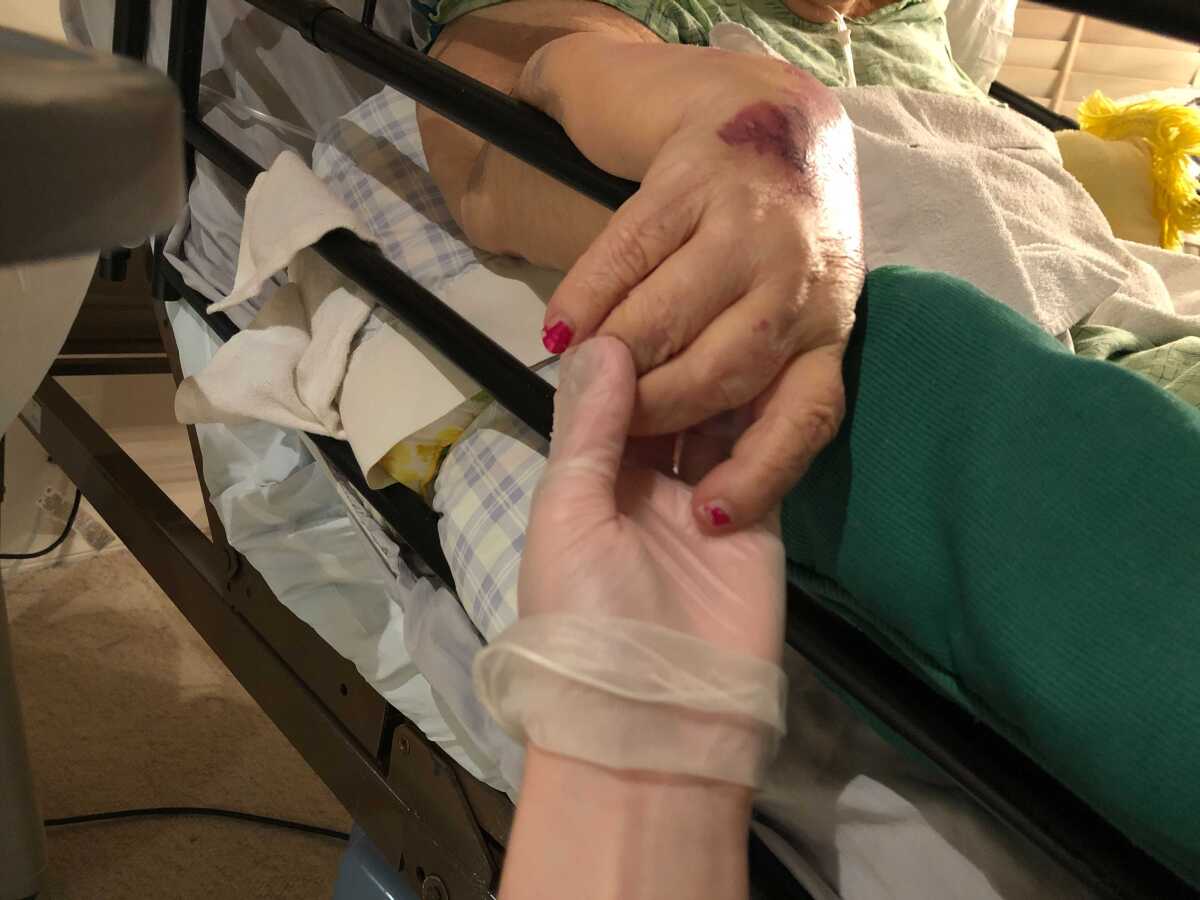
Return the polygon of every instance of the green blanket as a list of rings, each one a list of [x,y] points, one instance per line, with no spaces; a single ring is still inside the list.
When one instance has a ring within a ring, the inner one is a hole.
[[[953,277],[889,267],[871,274],[845,367],[850,403],[848,423],[784,504],[784,533],[795,580],[833,606],[949,696],[997,729],[1138,843],[1188,879],[1200,884],[1200,594],[1200,413],[1146,379],[1109,362],[1076,357],[1016,314]]]

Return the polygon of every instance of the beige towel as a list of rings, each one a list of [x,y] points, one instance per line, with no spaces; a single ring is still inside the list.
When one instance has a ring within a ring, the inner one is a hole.
[[[373,240],[370,231],[355,213],[324,184],[294,152],[286,151],[279,155],[269,169],[258,177],[247,195],[243,229],[234,288],[227,298],[210,306],[209,312],[223,311],[239,304],[254,296],[271,276],[286,268],[299,249],[312,245],[328,232],[340,228],[348,229],[364,240]]]
[[[346,438],[337,402],[355,338],[370,313],[372,303],[358,298],[358,290],[307,248],[331,229],[347,228],[367,240],[371,234],[352,210],[329,190],[293,152],[283,152],[255,182],[248,194],[234,290],[228,297],[210,306],[210,312],[229,309],[256,295],[271,277],[287,266],[288,282],[271,294],[249,326],[220,348],[206,368],[181,384],[176,396],[176,417],[185,424],[216,422],[235,424],[257,420],[314,433]]]

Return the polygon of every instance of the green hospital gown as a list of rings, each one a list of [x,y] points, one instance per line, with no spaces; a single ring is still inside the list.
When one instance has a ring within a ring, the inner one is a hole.
[[[1081,325],[1072,330],[1072,337],[1077,355],[1088,358],[1107,360],[1141,375],[1193,407],[1200,409],[1200,337],[1188,336],[1157,346],[1150,341],[1126,330],[1109,326]]]
[[[600,0],[642,23],[668,43],[706,46],[710,29],[719,23],[732,22],[746,27],[784,58],[831,86],[848,86],[848,74],[834,24],[815,24],[793,14],[782,0]],[[865,16],[848,19],[857,85],[904,87],[982,99],[986,96],[954,62],[950,50],[943,4],[937,0],[900,0]],[[414,35],[419,47],[428,48],[442,28],[464,14],[497,4],[504,0],[412,0]]]

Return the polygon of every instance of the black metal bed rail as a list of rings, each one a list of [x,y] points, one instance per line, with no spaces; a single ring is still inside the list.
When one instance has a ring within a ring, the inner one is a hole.
[[[1147,900],[1199,897],[1200,893],[1148,854],[1000,734],[933,689],[862,632],[806,594],[789,589],[785,640],[836,686],[858,700],[898,735],[951,777],[981,805],[1103,896]]]
[[[1037,102],[1000,82],[994,82],[989,89],[990,96],[1004,103],[1017,112],[1051,130],[1079,130],[1079,125],[1077,121]]]
[[[140,61],[144,59],[148,45],[150,24],[148,12],[149,0],[116,0],[115,4],[112,49],[114,54],[126,56]]]
[[[838,685],[957,780],[982,805],[1105,895],[1126,898],[1198,897],[1197,892],[1141,850],[1001,737],[912,675],[882,649],[807,596],[790,589],[787,640]],[[387,40],[320,0],[246,0],[301,32],[316,46],[342,58],[612,209],[637,188],[596,168],[575,149],[558,126],[538,112],[408,48]],[[326,260],[366,289],[542,435],[549,434],[552,392],[546,384],[390,263],[376,248],[344,232],[332,232],[316,246]],[[171,71],[184,93],[188,143],[246,185],[261,167],[196,120],[199,74],[198,52],[202,41],[205,0],[173,0]],[[374,492],[364,493],[407,541],[427,533],[424,543],[434,558],[442,558],[434,522],[397,521],[381,509]],[[335,465],[354,481],[354,459],[333,459]]]
[[[1196,898],[1196,892],[1134,845],[1118,830],[993,730],[932,689],[862,633],[812,598],[790,586],[785,640],[837,686],[860,701],[915,749],[948,774],[984,807],[1106,896],[1166,900],[1167,898]],[[399,485],[381,490],[370,489],[346,443],[319,435],[307,435],[334,468],[337,468],[407,545],[453,590],[453,576],[438,537],[436,514],[417,495]],[[207,314],[208,301],[184,283],[182,277],[167,264],[166,279],[222,341],[229,341],[240,330],[224,313]],[[759,862],[755,872],[757,898],[785,898],[777,890],[766,890],[760,881],[766,879],[775,889],[784,884],[766,848],[751,840]],[[1064,846],[1060,834],[1070,834],[1075,840]],[[770,873],[763,875],[756,870],[765,867]]]
[[[251,4],[296,29],[320,49],[345,60],[433,110],[613,210],[636,191],[638,184],[610,175],[590,162],[572,143],[558,124],[538,111],[406,45],[386,39],[322,0],[247,0]]]

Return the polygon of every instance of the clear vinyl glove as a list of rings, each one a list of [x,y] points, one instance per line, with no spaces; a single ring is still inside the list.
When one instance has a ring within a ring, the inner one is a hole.
[[[780,668],[784,603],[784,555],[775,512],[763,523],[720,537],[701,533],[691,509],[691,487],[656,470],[623,465],[638,379],[629,349],[617,338],[596,337],[564,355],[549,461],[533,503],[519,578],[519,621],[476,657],[475,684],[482,703],[511,735],[547,750],[613,768],[687,775],[756,786],[784,730],[785,677]]]

